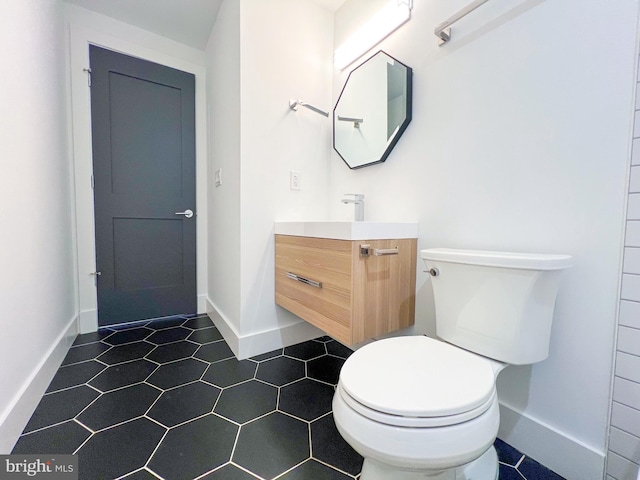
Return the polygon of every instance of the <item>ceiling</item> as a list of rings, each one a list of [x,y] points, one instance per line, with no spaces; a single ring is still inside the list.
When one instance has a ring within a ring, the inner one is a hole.
[[[223,0],[103,0],[65,0],[65,1],[144,29],[198,49],[204,50],[211,30],[216,18],[218,11]],[[346,0],[311,0],[334,13]]]

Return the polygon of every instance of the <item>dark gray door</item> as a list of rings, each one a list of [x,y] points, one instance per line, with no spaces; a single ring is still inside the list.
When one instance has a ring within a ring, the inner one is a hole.
[[[91,79],[91,98],[97,271],[101,272],[98,281],[98,318],[101,326],[143,319],[196,312],[196,220],[177,213],[195,209],[195,80],[191,74],[96,47],[90,46]]]

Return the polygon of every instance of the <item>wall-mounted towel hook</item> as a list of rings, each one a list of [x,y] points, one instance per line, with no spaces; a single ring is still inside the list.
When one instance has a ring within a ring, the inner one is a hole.
[[[290,99],[289,102],[289,108],[292,110],[296,111],[298,110],[298,106],[302,106],[307,108],[313,111],[326,117],[330,114],[314,106],[304,102],[300,100],[296,100]]]

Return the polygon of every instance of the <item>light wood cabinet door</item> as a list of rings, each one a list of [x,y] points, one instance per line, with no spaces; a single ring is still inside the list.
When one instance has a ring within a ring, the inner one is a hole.
[[[412,325],[415,317],[415,280],[417,245],[416,239],[355,241],[276,235],[275,246],[275,297],[276,303],[316,326],[344,344],[351,345]],[[398,254],[377,256],[361,256],[361,245],[369,245],[371,250],[398,248]]]

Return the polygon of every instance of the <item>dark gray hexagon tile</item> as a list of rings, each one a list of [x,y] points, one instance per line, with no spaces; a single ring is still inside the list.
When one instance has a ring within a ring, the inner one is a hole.
[[[207,368],[207,364],[201,361],[192,358],[188,358],[160,366],[146,381],[164,390],[189,383],[199,379]]]
[[[141,469],[122,478],[124,480],[156,480],[160,478],[155,475],[148,470],[144,469]]]
[[[87,382],[107,367],[93,360],[88,361],[61,367],[58,370],[51,382],[46,392],[48,393],[83,384]]]
[[[337,341],[333,341],[325,344],[328,353],[342,358],[347,359],[352,353],[353,355],[353,350]]]
[[[230,459],[238,427],[230,422],[214,415],[209,415],[171,429],[166,436],[148,464],[148,468],[155,473],[164,478],[173,480],[192,479],[204,474],[228,462]]]
[[[282,349],[279,349],[262,354],[251,357],[249,358],[252,360],[258,362],[260,362],[274,358],[282,355],[284,349],[280,348]]]
[[[328,355],[307,362],[307,376],[330,384],[335,385],[338,383],[340,370],[345,361],[346,360]]]
[[[109,351],[104,353],[97,358],[100,361],[110,365],[127,362],[132,360],[141,359],[154,349],[155,345],[143,341],[112,347]]]
[[[199,347],[197,344],[187,341],[181,341],[165,345],[160,345],[147,355],[146,358],[157,363],[166,363],[185,358],[187,358],[193,355]]]
[[[101,329],[97,331],[85,334],[79,334],[75,339],[73,345],[74,346],[84,345],[85,344],[98,342],[101,340],[114,333],[113,331],[105,329]]]
[[[146,415],[156,420],[167,427],[171,427],[206,414],[212,411],[221,390],[200,381],[165,391],[149,411]]]
[[[275,412],[241,427],[233,457],[233,462],[264,478],[272,478],[288,470],[308,458],[310,454],[308,424],[278,412]]]
[[[85,385],[80,386],[44,395],[25,428],[24,433],[32,432],[32,431],[72,419],[94,400],[100,395],[93,389]]]
[[[498,438],[496,438],[494,444],[498,457],[499,461],[508,465],[514,466],[518,464],[524,455],[516,449],[510,445]]]
[[[281,388],[279,404],[279,409],[290,414],[307,421],[312,421],[328,413],[332,410],[332,401],[334,393],[334,388],[326,384],[310,379],[306,378]]]
[[[342,438],[337,429],[332,414],[331,414],[311,423],[311,437],[313,452],[313,457],[323,462],[334,466],[340,470],[355,476],[360,473],[362,468],[363,458]]]
[[[562,477],[529,457],[525,457],[522,462],[518,465],[517,469],[522,475],[524,477],[529,480],[539,479],[552,480],[564,480]]]
[[[79,462],[79,478],[86,479],[110,479],[120,477],[144,467],[153,452],[166,432],[165,428],[145,418],[140,418],[95,434],[78,450]]]
[[[88,383],[102,392],[106,392],[137,383],[142,382],[159,366],[144,359],[141,359],[108,367],[102,372]]]
[[[319,337],[315,339],[314,340],[314,341],[322,343],[327,343],[334,340],[332,337],[328,336],[324,335],[326,336]]]
[[[75,346],[70,348],[62,363],[62,366],[68,365],[94,359],[110,348],[110,346],[100,342],[96,343],[90,343],[85,345]]]
[[[140,320],[126,323],[116,324],[112,324],[105,327],[106,328],[115,331],[120,331],[143,327],[147,325],[151,321],[147,320]]]
[[[277,357],[259,364],[256,378],[257,378],[274,385],[281,386],[303,378],[305,375],[305,369],[304,362],[292,358],[284,357]]]
[[[211,364],[201,379],[222,388],[228,387],[248,380],[254,378],[257,364],[248,360],[239,361],[234,358]]]
[[[499,480],[526,480],[514,467],[509,465],[503,464],[499,464]],[[538,480],[538,477],[534,477],[530,480]],[[543,480],[545,478],[541,476],[539,480]]]
[[[214,411],[220,415],[241,424],[257,418],[270,412],[275,410],[278,396],[277,388],[258,381],[252,380],[223,390]]]
[[[136,342],[144,339],[153,333],[153,330],[143,327],[120,331],[119,331],[108,337],[103,342],[114,346],[119,345]]]
[[[179,317],[170,317],[154,320],[147,324],[147,328],[151,328],[155,330],[159,330],[181,326],[187,321],[184,317],[177,316]]]
[[[195,330],[212,327],[214,324],[208,316],[204,315],[205,316],[200,316],[192,318],[186,321],[182,326]]]
[[[191,330],[181,327],[171,328],[157,331],[148,337],[147,341],[158,345],[170,343],[180,341],[186,339],[192,332]]]
[[[73,420],[57,425],[32,433],[20,436],[12,452],[14,454],[40,454],[45,452],[48,454],[72,454],[92,433]]]
[[[217,342],[211,343],[200,346],[194,356],[209,362],[214,362],[235,357],[232,351],[224,341],[219,341]]]
[[[262,480],[257,477],[243,470],[232,464],[228,464],[203,477],[202,476],[202,480],[257,480],[255,479]]]
[[[159,390],[146,384],[137,384],[105,394],[104,394],[78,416],[77,420],[94,431],[98,431],[113,425],[142,416],[162,393]]]
[[[216,327],[211,327],[197,330],[192,332],[188,339],[191,341],[203,344],[214,342],[224,339]]]
[[[277,480],[343,480],[352,480],[352,478],[313,459],[310,459],[281,477]]]
[[[312,341],[309,341],[301,343],[295,345],[284,348],[284,354],[301,360],[309,360],[326,354],[325,348],[323,344],[318,342]]]

